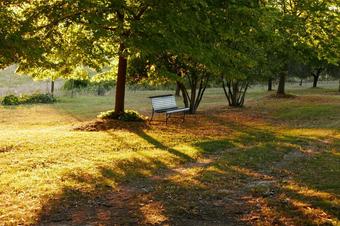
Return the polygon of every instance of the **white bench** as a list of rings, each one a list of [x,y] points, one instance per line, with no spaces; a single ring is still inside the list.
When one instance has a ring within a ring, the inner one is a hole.
[[[183,112],[183,123],[185,119],[185,114],[191,109],[189,108],[179,108],[176,103],[175,96],[171,94],[167,95],[153,96],[150,97],[152,105],[152,116],[150,120],[151,122],[155,113],[165,113],[166,117],[166,125],[169,119],[171,114]]]

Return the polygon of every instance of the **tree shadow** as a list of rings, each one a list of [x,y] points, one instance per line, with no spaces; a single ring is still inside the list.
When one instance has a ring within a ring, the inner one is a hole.
[[[275,196],[266,194],[261,198],[267,202],[270,209],[298,224],[304,222],[310,224],[332,224],[337,222],[340,217],[339,204],[339,188],[340,184],[334,179],[338,177],[340,172],[337,168],[340,164],[340,157],[331,151],[331,146],[319,139],[302,136],[289,136],[265,129],[253,127],[238,123],[221,121],[219,122],[242,134],[235,138],[231,138],[230,142],[236,145],[240,145],[238,149],[233,148],[223,153],[222,159],[229,164],[237,168],[242,168],[251,171],[255,174],[265,174],[271,180],[275,180],[275,186],[271,186],[264,192],[268,194],[271,188],[276,191]],[[292,190],[283,188],[285,180],[289,180],[300,185],[305,189]],[[335,147],[340,140],[334,137],[333,142]],[[313,176],[313,170],[317,170],[318,179]],[[305,221],[298,222],[298,218],[305,219]],[[321,192],[323,197],[317,195]],[[198,146],[207,145],[203,143]],[[252,181],[248,176],[247,180]]]
[[[139,158],[127,159],[107,165],[98,166],[96,175],[80,170],[67,174],[61,177],[73,186],[64,186],[59,194],[45,202],[37,221],[37,225],[56,224],[102,224],[106,225],[123,224],[163,224],[186,225],[196,224],[201,225],[240,225],[244,224],[238,217],[243,213],[241,205],[238,211],[233,210],[232,214],[219,204],[215,205],[214,203],[223,201],[222,197],[216,197],[201,184],[186,184],[172,177],[180,176],[178,171],[170,167],[161,160],[148,157],[143,159]],[[182,156],[183,160],[188,158]]]
[[[267,129],[263,129],[223,120],[209,117],[213,122],[238,132],[238,136],[230,137],[226,133],[223,139],[217,139],[213,140],[209,137],[204,140],[191,143],[201,154],[200,158],[210,160],[203,163],[196,159],[160,141],[148,133],[149,126],[145,124],[96,124],[87,131],[105,131],[113,136],[112,130],[116,129],[130,131],[158,149],[170,154],[170,160],[159,157],[142,156],[138,153],[132,158],[126,158],[115,162],[96,165],[96,171],[89,173],[84,170],[79,170],[63,175],[65,185],[58,194],[44,203],[36,224],[102,224],[106,225],[123,224],[131,224],[218,225],[277,224],[299,224],[304,223],[317,224],[317,217],[322,218],[321,223],[325,223],[324,218],[339,218],[339,207],[322,196],[310,196],[300,189],[290,189],[285,186],[286,181],[293,182],[312,190],[321,190],[333,197],[337,198],[339,192],[332,194],[325,188],[318,188],[313,180],[309,181],[300,176],[295,166],[300,162],[305,161],[307,165],[314,158],[286,158],[289,153],[301,151],[306,144],[320,144],[319,140],[298,136],[286,136]],[[305,211],[307,207],[325,216],[315,216]],[[168,164],[172,161],[180,162],[180,166],[175,168]],[[335,166],[340,157],[335,157],[334,162],[327,162]],[[326,178],[335,178],[337,172],[333,172]],[[315,155],[332,155],[328,152],[320,152]],[[290,164],[279,164],[287,160]],[[169,132],[177,132],[170,127]],[[322,166],[327,167],[325,161]]]

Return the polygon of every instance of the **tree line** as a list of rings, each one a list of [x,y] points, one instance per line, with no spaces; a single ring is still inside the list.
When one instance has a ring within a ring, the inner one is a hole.
[[[339,78],[340,48],[340,6],[338,0],[257,0],[186,0],[182,1],[136,0],[42,0],[38,1],[22,0],[5,0],[0,2],[0,69],[16,62],[19,66],[18,72],[41,78],[49,78],[53,81],[58,78],[72,79],[87,78],[87,67],[98,72],[98,78],[111,79],[116,80],[115,111],[118,116],[124,112],[125,92],[126,83],[147,81],[158,82],[171,81],[177,84],[178,89],[182,94],[185,105],[190,107],[190,113],[195,113],[210,82],[219,80],[230,106],[243,106],[247,88],[256,82],[268,81],[269,90],[273,80],[279,80],[277,95],[285,95],[285,82],[288,76],[298,76],[302,78],[313,75],[315,87],[322,72]]]

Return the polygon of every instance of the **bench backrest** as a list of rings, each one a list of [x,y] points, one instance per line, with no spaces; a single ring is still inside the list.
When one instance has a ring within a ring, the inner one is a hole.
[[[176,100],[174,95],[163,95],[161,96],[153,96],[149,98],[151,98],[152,106],[155,111],[160,110],[175,108],[177,108]]]

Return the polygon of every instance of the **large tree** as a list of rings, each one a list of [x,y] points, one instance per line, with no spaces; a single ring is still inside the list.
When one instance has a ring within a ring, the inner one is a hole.
[[[73,56],[77,60],[70,60],[74,63],[96,67],[100,64],[107,63],[117,60],[118,62],[115,103],[115,111],[117,115],[124,113],[125,86],[127,74],[128,61],[130,57],[143,51],[150,53],[164,51],[169,48],[192,53],[200,51],[192,46],[183,45],[184,38],[196,38],[198,33],[192,33],[194,27],[199,24],[198,18],[195,18],[196,11],[200,11],[205,6],[204,1],[186,1],[182,2],[174,1],[138,0],[121,0],[111,1],[103,0],[99,1],[83,0],[70,1],[66,0],[51,1],[43,0],[41,1],[32,1],[23,7],[26,20],[24,24],[30,36],[40,38],[46,50],[52,55],[56,53],[61,54],[66,58]],[[67,55],[66,43],[72,45],[74,50],[72,54]],[[75,43],[70,42],[75,39]]]

